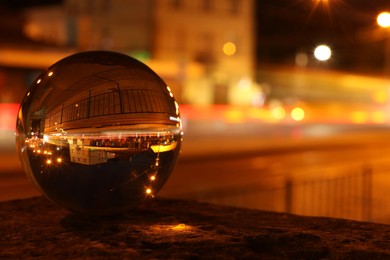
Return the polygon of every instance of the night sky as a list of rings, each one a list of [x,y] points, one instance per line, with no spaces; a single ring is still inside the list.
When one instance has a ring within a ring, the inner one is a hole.
[[[293,65],[297,52],[312,53],[317,44],[327,44],[332,48],[334,57],[332,65],[335,69],[352,70],[376,71],[383,66],[386,34],[376,23],[376,17],[381,11],[390,10],[390,0],[384,0],[264,0],[254,0],[256,6],[255,10],[256,22],[255,32],[256,36],[256,58],[260,64]],[[0,7],[5,7],[12,10],[17,10],[34,6],[60,3],[64,0],[0,0]]]
[[[363,0],[262,0],[257,2],[257,55],[260,63],[291,64],[294,60],[297,52],[312,53],[317,44],[328,44],[333,50],[334,58],[332,66],[338,69],[370,70],[374,71],[382,66],[384,44],[386,35],[376,23],[376,17],[381,11],[390,10],[390,1],[382,0],[369,1]]]

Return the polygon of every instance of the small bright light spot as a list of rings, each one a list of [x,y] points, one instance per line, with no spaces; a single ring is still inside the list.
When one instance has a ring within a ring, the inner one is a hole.
[[[52,163],[51,159],[47,159],[46,163],[49,165]]]
[[[79,106],[77,102],[75,105],[75,107],[78,107]]]
[[[385,104],[388,100],[388,95],[386,91],[376,91],[373,93],[373,97],[372,97],[374,101],[380,104]]]
[[[58,157],[57,160],[58,163],[61,163],[62,162],[62,158]]]
[[[30,92],[28,92],[27,95],[28,97],[30,94]]]
[[[40,151],[38,148],[37,153],[41,153],[41,149]]]
[[[367,122],[368,118],[367,112],[363,111],[353,111],[351,115],[351,121],[354,123],[358,124],[362,124]]]
[[[155,175],[151,175],[150,178],[151,181],[155,181],[156,180],[156,176]]]
[[[331,50],[328,46],[324,45],[320,45],[315,48],[314,53],[315,58],[321,61],[326,61],[330,59],[331,55]]]
[[[181,223],[181,224],[176,225],[172,227],[172,230],[178,231],[182,231],[191,229],[191,227],[185,224]]]
[[[50,77],[54,74],[53,73],[52,71],[48,73],[49,78]]]
[[[224,114],[224,119],[227,121],[225,122],[234,123],[240,123],[244,121],[245,116],[242,110],[232,108],[232,109],[227,110]]]
[[[41,80],[42,79],[38,79],[37,82],[37,84],[40,84]]]
[[[226,42],[223,46],[223,53],[228,56],[231,56],[235,54],[236,52],[236,45],[232,42]]]
[[[152,190],[149,188],[147,188],[145,192],[146,192],[147,195],[151,195],[152,194]]]
[[[279,120],[281,120],[285,118],[286,114],[286,112],[284,108],[280,106],[276,106],[278,107],[274,107],[271,111],[272,116],[276,119]]]
[[[250,88],[252,85],[252,83],[250,79],[245,77],[245,78],[240,79],[238,83],[237,82],[237,87],[242,90],[246,90],[250,89]]]
[[[388,12],[384,12],[380,13],[377,17],[377,24],[382,27],[385,28],[390,27],[390,13]]]
[[[304,119],[305,115],[304,111],[303,109],[299,107],[294,107],[296,108],[292,109],[291,114],[292,119],[296,121],[300,121]]]
[[[381,124],[386,122],[386,116],[385,112],[381,111],[374,111],[372,114],[372,120],[374,123]]]

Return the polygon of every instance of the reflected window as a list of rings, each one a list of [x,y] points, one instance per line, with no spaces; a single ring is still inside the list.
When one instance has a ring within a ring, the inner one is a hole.
[[[170,3],[171,8],[174,9],[179,9],[183,7],[183,3],[182,0],[171,0]]]
[[[213,1],[211,0],[202,0],[201,5],[201,10],[205,12],[209,12],[212,11],[213,7]]]
[[[240,1],[238,0],[228,0],[228,2],[229,10],[230,14],[235,15],[239,14],[240,10]]]
[[[104,0],[101,5],[101,8],[102,12],[106,12],[106,13],[110,11],[111,9],[111,0]]]

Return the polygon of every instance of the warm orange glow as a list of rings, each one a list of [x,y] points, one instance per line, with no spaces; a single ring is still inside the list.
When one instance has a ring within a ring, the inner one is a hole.
[[[46,163],[49,165],[52,163],[51,159],[47,159]]]
[[[57,160],[58,163],[61,163],[62,162],[62,158],[58,157]]]
[[[291,112],[291,116],[293,120],[298,121],[300,121],[304,119],[305,115],[305,113],[303,109],[299,107],[295,107]]]
[[[172,143],[165,145],[151,145],[150,147],[153,151],[155,153],[165,152],[170,151],[176,148],[177,144],[176,142],[172,142]],[[155,165],[158,166],[158,162],[157,161]]]
[[[386,91],[377,91],[373,93],[373,100],[378,103],[381,104],[383,104],[387,102],[388,100],[388,93],[387,95]]]
[[[232,42],[226,42],[223,46],[223,53],[228,56],[231,56],[235,54],[236,52],[236,45]]]
[[[15,103],[0,103],[0,130],[15,130],[15,120],[18,114],[19,104]]]
[[[172,227],[172,230],[177,231],[182,231],[190,229],[190,226],[189,226],[185,224],[181,223],[181,224],[176,225]]]
[[[286,114],[286,112],[284,108],[280,106],[276,106],[278,107],[274,107],[271,111],[272,116],[276,119],[279,120],[281,120],[285,118]]]
[[[155,175],[151,175],[149,179],[152,181],[155,181],[156,177]]]
[[[166,225],[168,224],[162,225],[155,225],[151,226],[151,229],[155,232],[162,232],[166,233],[167,232],[192,232],[194,228],[192,226],[182,223],[178,224],[172,224]]]
[[[242,110],[236,109],[230,109],[226,111],[224,116],[226,121],[230,123],[238,123],[243,122],[244,118],[244,115]]]
[[[385,123],[386,121],[386,113],[383,111],[374,111],[371,116],[373,124],[374,123],[381,124],[381,123]]]
[[[351,121],[354,123],[359,124],[366,123],[368,121],[368,117],[367,112],[363,111],[353,111],[351,115]]]
[[[147,195],[152,195],[152,190],[150,188],[146,188],[146,191],[145,191]]]
[[[73,53],[70,52],[50,52],[43,50],[42,51],[36,50],[19,49],[5,48],[0,49],[0,65],[3,65],[17,67],[42,68],[46,68],[61,59]],[[39,82],[36,83],[39,84]]]

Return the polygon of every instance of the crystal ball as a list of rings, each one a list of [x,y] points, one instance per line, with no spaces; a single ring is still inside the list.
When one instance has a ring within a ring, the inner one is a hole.
[[[26,174],[43,194],[52,201],[74,212],[91,215],[110,215],[129,212],[145,200],[154,197],[166,182],[174,168],[179,155],[182,137],[182,129],[178,105],[170,89],[156,73],[143,63],[124,54],[105,51],[91,51],[74,54],[58,61],[38,76],[24,97],[18,113],[16,127],[16,145],[23,168]]]

